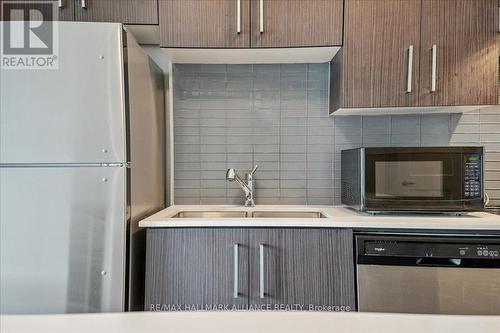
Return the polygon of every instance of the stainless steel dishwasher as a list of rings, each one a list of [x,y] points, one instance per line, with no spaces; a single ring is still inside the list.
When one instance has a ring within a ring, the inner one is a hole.
[[[387,312],[410,313],[500,315],[500,237],[429,236],[387,235],[356,235],[358,308],[360,312]]]

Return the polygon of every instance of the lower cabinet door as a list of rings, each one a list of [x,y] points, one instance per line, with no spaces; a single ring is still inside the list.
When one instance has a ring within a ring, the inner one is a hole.
[[[225,310],[246,309],[248,302],[248,231],[243,229],[189,228],[152,228],[147,230],[147,245],[145,301],[145,311]]]
[[[297,229],[283,228],[277,229],[268,228],[264,229],[251,229],[249,241],[250,275],[250,309],[275,310],[353,311],[355,310],[355,287],[353,253],[353,237],[352,230],[342,229]]]

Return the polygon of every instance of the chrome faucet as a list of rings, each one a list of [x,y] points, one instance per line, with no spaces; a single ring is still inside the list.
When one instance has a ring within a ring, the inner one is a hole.
[[[236,181],[240,187],[241,187],[245,194],[245,207],[251,207],[255,206],[255,199],[254,192],[255,188],[254,183],[253,176],[259,165],[255,165],[252,171],[246,174],[245,178],[247,179],[245,183],[238,175],[235,169],[232,168],[227,170],[226,179],[231,182]]]

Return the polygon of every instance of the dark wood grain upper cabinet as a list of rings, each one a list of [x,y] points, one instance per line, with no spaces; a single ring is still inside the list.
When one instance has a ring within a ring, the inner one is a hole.
[[[342,45],[343,0],[303,0],[299,1],[281,0],[252,0],[251,21],[252,28],[251,43],[251,47],[296,47],[319,46],[329,46]]]
[[[79,21],[100,22],[117,22],[127,24],[149,24],[153,25],[158,24],[158,0],[75,0],[75,20]],[[71,0],[62,0],[68,2]]]
[[[225,48],[245,48],[250,46],[250,0],[159,0],[160,28],[160,39],[162,47]]]
[[[75,17],[74,14],[75,16],[74,8],[75,10],[75,4],[74,0],[60,0],[62,1],[56,0],[58,1],[53,1],[57,4],[58,8],[58,17],[59,21],[74,21]]]
[[[51,16],[54,21],[74,21],[74,8],[75,0],[32,0],[28,1],[24,0],[0,0],[0,11],[3,10],[3,5],[13,4],[22,8],[33,9],[37,11],[41,11],[44,19],[47,19]],[[37,6],[37,2],[43,3],[45,6]],[[53,5],[48,6],[49,2]],[[55,8],[57,13],[54,13]],[[57,16],[54,17],[53,13]]]
[[[165,311],[182,309],[186,310],[190,309],[203,310],[205,305],[217,305],[241,307],[246,308],[248,301],[248,236],[247,229],[193,228],[147,229],[146,263],[145,310],[160,310]],[[155,308],[158,304],[164,308],[159,309]]]
[[[328,308],[332,311],[355,311],[355,286],[353,252],[353,237],[352,230],[340,229],[310,229],[266,228],[250,230],[250,305],[258,306],[264,304],[271,305],[274,310],[278,306],[286,307],[300,305],[295,310],[315,310]]]
[[[332,67],[333,72],[331,87],[336,95],[332,100],[339,107],[353,108],[370,107],[387,107],[414,106],[418,104],[419,59],[420,41],[420,0],[386,0],[382,1],[364,0],[347,0],[345,4],[345,34],[343,50],[337,54]]]
[[[498,92],[498,43],[497,39],[498,15],[497,0],[378,0],[346,0],[345,5],[344,46],[331,62],[330,113],[340,109],[362,109],[398,107],[434,107],[487,105],[497,104]]]
[[[497,104],[498,92],[498,41],[497,37],[498,21],[498,0],[455,0],[451,1],[422,0],[421,48],[420,87],[420,105],[425,106],[469,105],[480,105]]]

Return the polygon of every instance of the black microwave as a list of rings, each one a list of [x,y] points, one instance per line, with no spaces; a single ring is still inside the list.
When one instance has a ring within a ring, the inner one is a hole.
[[[341,171],[342,203],[361,211],[375,212],[400,211],[423,212],[461,212],[484,211],[484,168],[483,164],[484,156],[483,147],[455,147],[407,147],[363,148],[343,150],[341,154]]]

